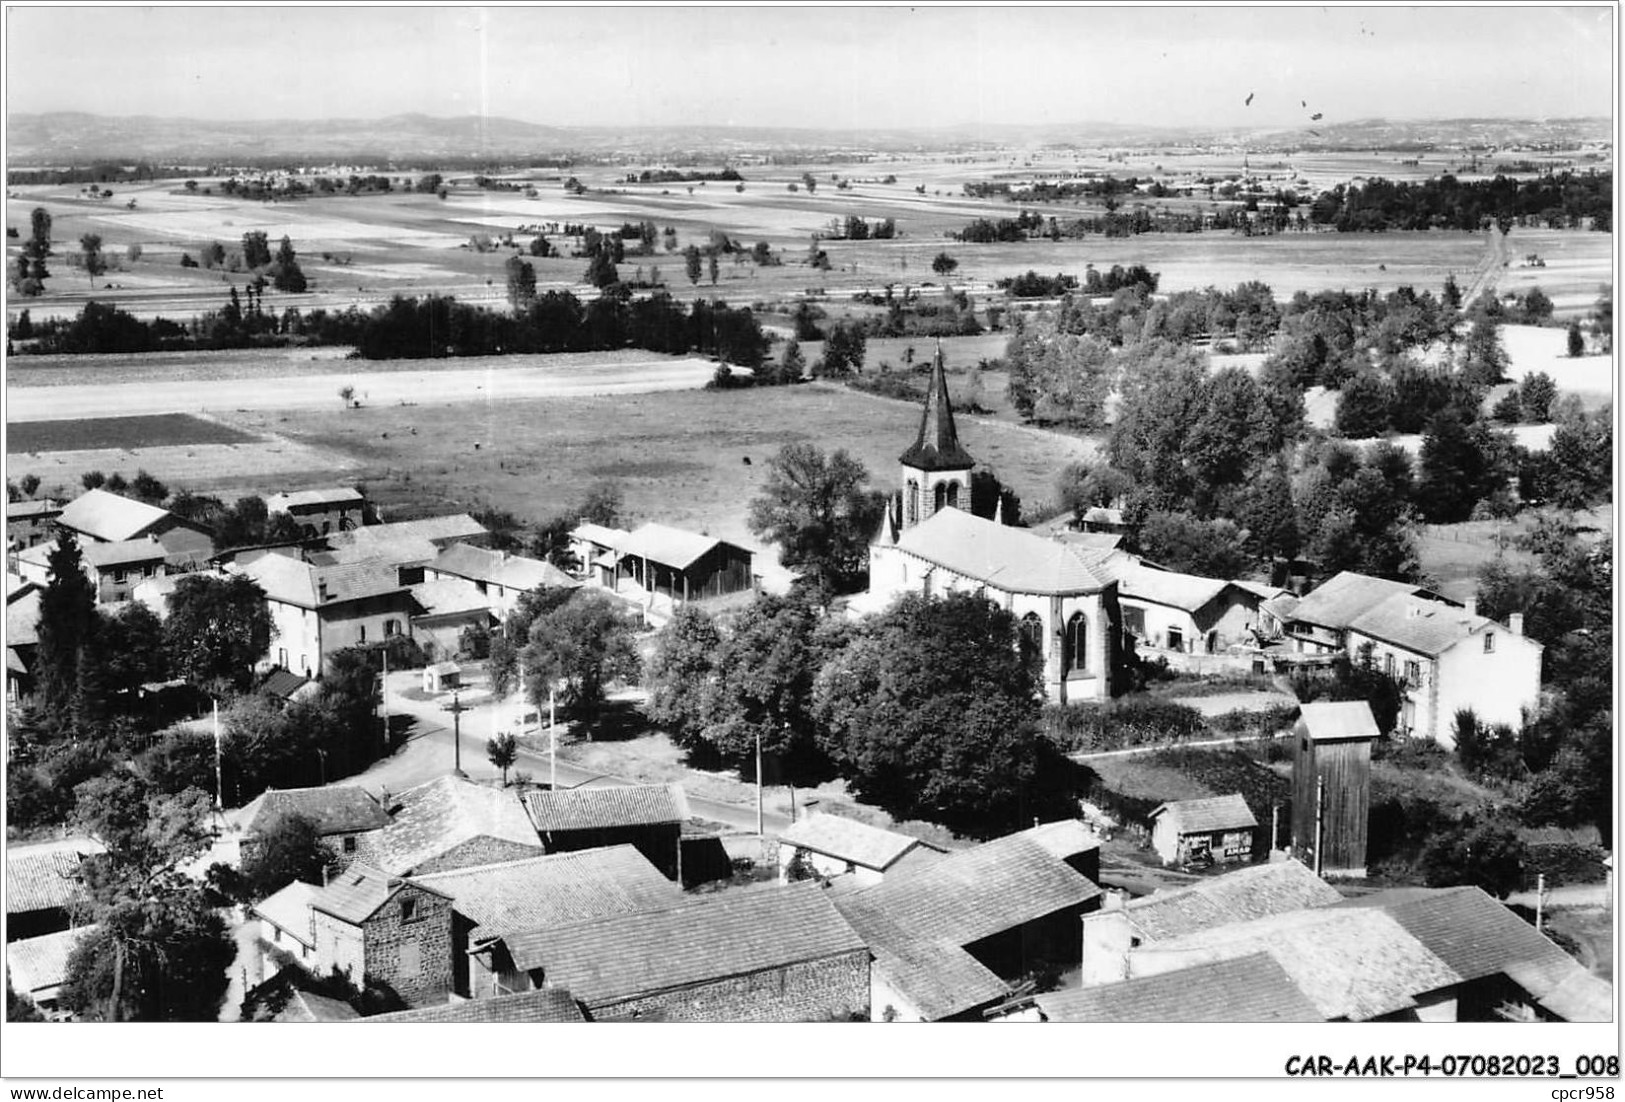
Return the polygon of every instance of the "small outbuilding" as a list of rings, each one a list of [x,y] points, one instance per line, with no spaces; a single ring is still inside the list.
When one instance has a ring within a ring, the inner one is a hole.
[[[855,884],[864,886],[879,883],[888,871],[904,867],[912,868],[944,856],[945,851],[916,838],[835,815],[820,813],[799,819],[780,835],[779,854],[780,878],[788,881],[798,860],[810,871],[827,878],[850,874]]]
[[[1294,736],[1292,827],[1293,855],[1323,876],[1365,877],[1371,777],[1371,749],[1380,732],[1367,701],[1305,703],[1302,707]]]
[[[440,693],[461,687],[460,668],[456,662],[445,661],[426,666],[423,672],[423,691],[427,693]]]
[[[1240,794],[1162,803],[1150,813],[1152,845],[1165,865],[1208,863],[1228,864],[1248,861],[1254,852],[1258,821]]]

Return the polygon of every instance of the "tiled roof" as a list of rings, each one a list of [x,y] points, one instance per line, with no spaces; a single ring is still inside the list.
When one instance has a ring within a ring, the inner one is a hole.
[[[947,939],[961,947],[1067,908],[1077,906],[1102,894],[1099,887],[1025,833],[1005,837],[953,854],[901,877],[890,877],[853,895],[861,907],[878,909],[911,940]]]
[[[624,530],[590,523],[582,523],[570,532],[573,538],[616,550],[623,546],[630,533]]]
[[[1267,601],[1290,595],[1286,589],[1275,586],[1248,580],[1236,579],[1231,583],[1263,601]]]
[[[1315,741],[1329,741],[1345,739],[1376,738],[1381,735],[1367,701],[1343,701],[1339,702],[1309,702],[1301,705],[1298,726],[1309,739]]]
[[[6,609],[6,643],[11,647],[33,645],[38,643],[38,628],[40,604],[42,591],[36,587],[32,587],[13,599],[9,594]]]
[[[75,878],[84,855],[77,852],[58,850],[35,852],[13,850],[6,856],[6,914],[16,914],[39,910],[65,909],[85,898],[84,889]]]
[[[374,561],[319,567],[291,557],[272,554],[232,567],[235,571],[251,578],[264,590],[269,599],[310,609],[404,590],[392,565],[379,561]]]
[[[416,520],[367,526],[331,534],[326,537],[330,545],[336,547],[345,544],[360,545],[385,543],[403,539],[427,540],[440,545],[456,540],[471,538],[488,534],[488,529],[467,514],[453,514]]]
[[[430,565],[434,570],[464,578],[498,585],[522,591],[528,591],[540,588],[572,588],[581,584],[550,563],[545,561],[488,550],[461,543],[454,543],[441,551]]]
[[[113,542],[134,539],[171,515],[164,509],[115,494],[99,488],[87,491],[66,505],[58,519],[61,524],[98,541]]]
[[[331,1023],[361,1020],[361,1016],[352,1006],[341,1000],[306,991],[295,989],[290,994],[287,1002],[271,1021],[286,1023]]]
[[[914,1007],[925,1020],[941,1020],[1008,995],[1011,988],[949,937],[914,938],[897,925],[881,906],[865,901],[861,892],[831,890],[829,895],[832,902],[876,957],[872,967],[887,984]]]
[[[1292,614],[1294,620],[1340,630],[1348,627],[1353,620],[1371,608],[1397,594],[1427,593],[1426,589],[1418,585],[1377,578],[1347,571],[1337,574],[1300,600]]]
[[[1488,630],[1495,631],[1500,627],[1495,621],[1468,612],[1461,608],[1405,594],[1396,594],[1357,617],[1348,626],[1350,630],[1428,656],[1436,656],[1467,639]]]
[[[1136,563],[1123,569],[1118,574],[1120,598],[1142,600],[1193,613],[1199,610],[1221,595],[1232,583],[1194,575],[1154,569]]]
[[[616,785],[550,790],[533,790],[525,793],[523,807],[537,834],[545,834],[569,831],[673,823],[679,823],[687,817],[686,800],[679,785]]]
[[[440,549],[438,544],[422,537],[403,535],[401,536],[369,538],[356,542],[333,543],[328,551],[310,553],[309,560],[313,563],[325,567],[365,564],[391,568],[403,566],[427,566],[438,556]]]
[[[1350,909],[1322,907],[1217,927],[1135,949],[1128,961],[1141,976],[1199,962],[1232,959],[1267,951],[1325,1019],[1368,1020],[1415,1006],[1417,997],[1462,982],[1459,975],[1390,916],[1377,909]]]
[[[542,849],[540,841],[514,791],[487,787],[448,775],[398,794],[391,824],[358,839],[357,856],[390,873],[403,874],[473,838],[488,837]]]
[[[314,947],[314,937],[311,914],[311,904],[323,890],[316,885],[295,880],[267,898],[253,905],[252,911],[309,947]]]
[[[1281,593],[1262,602],[1259,608],[1282,622],[1287,622],[1291,620],[1301,599],[1290,593]]]
[[[37,516],[54,516],[62,510],[62,503],[51,499],[39,499],[8,502],[6,508],[6,516],[8,520],[19,519]]]
[[[964,576],[1012,593],[1065,594],[1097,592],[1109,584],[1112,574],[1101,568],[1107,552],[1072,546],[1013,527],[993,523],[960,509],[946,508],[904,532],[897,542],[897,548]]]
[[[630,533],[620,549],[623,555],[646,558],[681,570],[687,568],[714,548],[728,542],[719,539],[651,522],[642,525]]]
[[[285,669],[277,669],[268,675],[260,687],[261,692],[277,696],[283,699],[290,699],[305,686],[315,684],[312,679]]]
[[[975,461],[959,442],[946,381],[943,355],[939,344],[923,403],[921,424],[916,441],[900,458],[901,464],[927,471],[965,470],[974,467]]]
[[[569,990],[551,987],[544,987],[522,993],[456,1002],[358,1019],[363,1023],[561,1023],[584,1022],[586,1018]]]
[[[84,560],[96,568],[110,568],[131,563],[158,561],[166,557],[167,552],[161,543],[149,538],[142,538],[115,542],[86,544],[82,549]]]
[[[831,814],[819,813],[799,819],[780,835],[780,843],[789,845],[850,862],[865,868],[884,871],[911,849],[925,844],[918,839]]]
[[[1218,926],[1335,904],[1342,898],[1337,891],[1298,861],[1283,861],[1253,866],[1207,879],[1188,887],[1155,893],[1130,901],[1124,908],[1130,920],[1148,940],[1170,939]]]
[[[240,820],[245,836],[268,833],[283,816],[298,814],[312,820],[321,835],[345,834],[376,830],[389,825],[391,817],[366,790],[356,786],[340,785],[284,790],[268,789],[244,807]]]
[[[1147,817],[1154,820],[1160,814],[1166,814],[1175,834],[1204,833],[1257,827],[1257,820],[1240,794],[1231,794],[1211,798],[1166,802],[1154,809]]]
[[[297,507],[344,505],[358,505],[366,501],[361,492],[353,488],[341,487],[337,488],[302,490],[274,494],[264,498],[269,512],[284,512]]]
[[[332,915],[353,925],[361,925],[404,885],[417,883],[390,874],[357,859],[310,898],[310,908]],[[447,894],[425,885],[417,884],[421,889],[443,896]]]
[[[1099,849],[1100,843],[1096,835],[1079,819],[1064,819],[1038,825],[1020,832],[1018,836],[1035,842],[1054,857],[1066,860],[1086,852]]]
[[[572,924],[607,916],[669,907],[680,900],[682,892],[631,845],[618,845],[469,868],[412,878],[414,882],[451,896],[455,910],[477,924],[481,938]]]
[[[1265,952],[1108,984],[1039,995],[1034,1000],[1048,1021],[1066,1023],[1227,1023],[1316,1022],[1325,1020],[1278,963]]]
[[[822,888],[812,882],[732,891],[692,898],[665,910],[609,917],[585,923],[510,936],[504,939],[516,966],[522,970],[543,969],[545,984],[569,989],[587,1007],[597,1007],[656,992],[864,950],[864,943],[829,902]]]
[[[1102,550],[1114,550],[1119,548],[1124,539],[1123,534],[1117,533],[1075,531],[1068,528],[1053,532],[1052,537],[1060,542],[1079,547]]]
[[[447,616],[489,612],[489,599],[471,582],[458,578],[445,578],[416,584],[411,587],[412,596],[422,608],[424,616]]]
[[[1446,889],[1381,892],[1345,901],[1341,908],[1381,909],[1467,981],[1499,974],[1506,975],[1543,1005],[1554,993],[1561,1004],[1567,995],[1580,995],[1564,1008],[1573,1013],[1588,1014],[1597,1000],[1585,997],[1595,985],[1576,981],[1587,972],[1577,961],[1503,905],[1473,885]],[[1609,1020],[1607,1016],[1574,1018],[1563,1015],[1569,1020]],[[1611,999],[1600,1000],[1605,1009]]]
[[[30,995],[59,987],[66,978],[68,958],[79,940],[98,929],[94,924],[10,942],[5,947],[6,969],[13,987],[19,994]]]

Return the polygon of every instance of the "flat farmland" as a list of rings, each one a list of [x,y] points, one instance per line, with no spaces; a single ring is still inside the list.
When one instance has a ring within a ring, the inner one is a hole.
[[[234,444],[251,441],[254,437],[224,425],[186,414],[155,415],[24,422],[7,426],[6,451],[23,453],[72,449],[135,449],[167,445]]]

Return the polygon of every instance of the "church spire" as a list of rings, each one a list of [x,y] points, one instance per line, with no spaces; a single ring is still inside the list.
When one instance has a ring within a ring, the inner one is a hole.
[[[914,445],[900,457],[905,466],[925,471],[967,470],[975,466],[975,461],[959,442],[946,382],[944,357],[939,340],[925,398],[919,435]]]

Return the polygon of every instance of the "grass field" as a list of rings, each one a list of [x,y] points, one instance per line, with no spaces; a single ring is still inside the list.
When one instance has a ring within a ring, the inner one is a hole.
[[[252,442],[255,437],[220,423],[185,414],[164,414],[140,416],[26,422],[7,426],[7,453],[33,453],[49,451],[119,449],[129,450],[162,446],[232,444]]]

